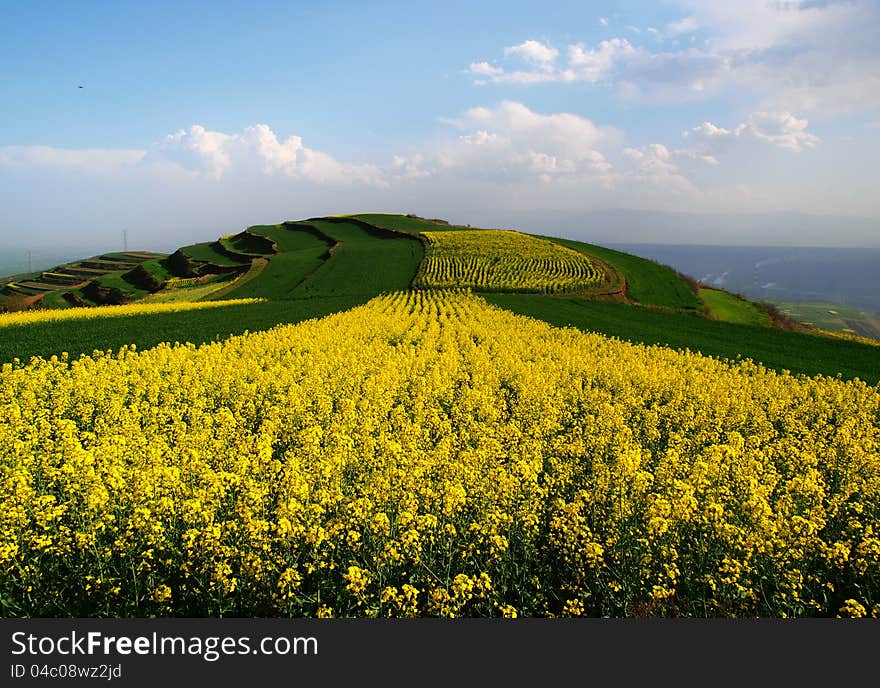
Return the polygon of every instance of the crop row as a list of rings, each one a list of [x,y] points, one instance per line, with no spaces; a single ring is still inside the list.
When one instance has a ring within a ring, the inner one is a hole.
[[[549,293],[584,290],[600,283],[605,279],[604,273],[587,256],[543,239],[508,230],[465,230],[461,231],[431,231],[423,233],[429,243],[429,249],[414,286],[424,288],[471,288],[481,291],[515,291]]]
[[[612,615],[737,616],[880,615],[880,392],[863,382],[776,374],[746,360],[734,366],[695,354],[626,343],[513,315],[468,294],[422,291],[381,297],[345,313],[201,346],[186,345],[5,366],[0,371],[0,597],[3,615],[534,616]]]
[[[61,310],[31,310],[4,314],[0,314],[0,328],[22,325],[70,320],[83,320],[133,316],[157,313],[203,309],[258,302],[262,299],[240,299],[234,300],[211,302],[140,303],[95,307],[80,307]]]

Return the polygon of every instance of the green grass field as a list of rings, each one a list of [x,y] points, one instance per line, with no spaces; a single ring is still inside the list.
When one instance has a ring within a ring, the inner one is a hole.
[[[96,350],[118,350],[122,345],[135,344],[141,349],[152,347],[162,342],[190,342],[198,344],[222,339],[248,331],[264,330],[282,323],[294,323],[354,307],[369,300],[368,296],[346,296],[342,297],[288,301],[278,301],[239,305],[210,310],[177,312],[90,320],[32,324],[6,328],[0,338],[0,362],[8,362],[17,357],[25,362],[32,356],[48,357],[66,351],[73,357]]]
[[[141,267],[150,273],[161,282],[165,281],[173,277],[173,274],[167,265],[167,260],[164,258],[148,260],[141,264]]]
[[[281,226],[270,228],[266,227],[252,228],[253,232],[272,238],[278,246],[279,253],[266,256],[268,264],[262,271],[257,279],[247,281],[223,294],[223,298],[256,298],[279,299],[296,298],[297,288],[306,277],[321,267],[331,243],[310,232]]]
[[[712,318],[720,321],[765,326],[770,326],[772,322],[770,316],[759,308],[753,303],[722,290],[701,287],[698,292],[698,296],[706,306]]]
[[[604,334],[637,343],[666,345],[679,349],[685,349],[724,359],[750,358],[770,368],[812,375],[821,374],[833,376],[839,373],[846,379],[857,377],[872,384],[880,382],[880,348],[863,344],[759,326],[737,324],[710,320],[694,314],[666,312],[625,304],[566,297],[514,294],[495,294],[484,296],[489,302],[517,313],[537,318],[558,326],[571,326]]]
[[[111,288],[115,288],[126,293],[131,299],[138,299],[143,297],[150,293],[146,290],[138,287],[126,280],[124,277],[125,272],[112,272],[97,278],[97,282],[103,287]]]
[[[190,258],[195,260],[209,263],[220,266],[231,266],[244,265],[243,261],[232,258],[218,251],[214,246],[214,242],[205,242],[186,246],[181,248],[180,251]]]
[[[573,240],[545,237],[555,242],[605,261],[625,275],[627,286],[627,295],[633,300],[644,305],[685,310],[702,310],[702,304],[687,283],[672,269],[649,260],[611,249]]]
[[[42,304],[44,308],[63,309],[70,308],[71,304],[63,298],[63,292],[59,291],[52,292],[43,297]]]
[[[142,268],[154,275],[160,283],[170,276],[164,254],[149,252],[117,253],[111,252],[56,266],[48,270],[18,276],[14,282],[35,282],[39,285],[45,284],[49,289],[17,285],[12,287],[0,282],[0,308],[14,306],[13,301],[22,296],[42,296],[35,306],[45,308],[66,308],[71,305],[64,299],[65,292],[72,292],[85,303],[94,303],[76,284],[94,279],[100,287],[120,289],[130,299],[142,298],[150,292],[142,286],[125,277],[136,268]],[[20,305],[11,309],[17,310]]]
[[[401,215],[374,213],[365,213],[348,216],[363,221],[374,226],[394,231],[417,235],[425,231],[460,230],[477,229],[470,227],[431,222],[427,219],[417,218]]]
[[[266,250],[262,250],[253,244],[247,236],[237,235],[231,237],[224,237],[218,240],[223,248],[230,251],[243,254],[250,256],[258,256],[272,254],[267,245]]]
[[[333,256],[298,286],[294,293],[295,298],[320,298],[344,296],[363,296],[408,289],[424,255],[424,247],[418,239],[404,237],[383,237],[372,233],[352,222],[324,220],[310,220],[309,224],[341,244],[334,249]]]
[[[143,302],[154,303],[193,302],[203,300],[212,300],[208,297],[227,287],[237,279],[241,279],[239,275],[224,275],[193,286],[164,289],[144,297]]]
[[[309,232],[305,225],[292,223],[287,225],[261,225],[249,227],[247,231],[253,234],[268,238],[275,243],[279,252],[299,251],[310,245],[305,237],[311,237],[318,240],[326,247],[332,244],[330,240],[321,236],[315,232]]]

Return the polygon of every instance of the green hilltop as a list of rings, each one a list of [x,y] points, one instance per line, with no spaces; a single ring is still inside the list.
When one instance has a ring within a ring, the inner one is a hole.
[[[408,215],[366,213],[260,225],[208,242],[185,246],[168,255],[142,251],[103,254],[38,272],[16,276],[0,283],[0,309],[64,308],[129,303],[261,298],[263,302],[195,312],[171,312],[84,321],[45,322],[2,328],[0,362],[68,352],[72,356],[97,350],[114,350],[131,342],[144,349],[164,341],[202,343],[242,333],[321,316],[359,305],[382,293],[424,286],[424,270],[433,249],[429,238],[434,232],[470,230],[457,236],[471,241],[476,228]],[[544,248],[549,240],[567,265],[574,254],[589,262],[601,277],[592,288],[569,293],[517,288],[516,270],[554,270],[547,258],[506,263],[501,256],[475,254],[472,261],[454,267],[475,271],[483,280],[502,273],[506,281],[476,291],[495,305],[557,325],[576,327],[643,344],[660,344],[729,359],[748,358],[778,370],[880,381],[880,347],[858,338],[836,338],[788,320],[776,310],[718,289],[709,289],[666,266],[630,254],[579,241],[509,232],[520,237],[536,237]],[[437,256],[432,264],[448,266],[449,257]]]

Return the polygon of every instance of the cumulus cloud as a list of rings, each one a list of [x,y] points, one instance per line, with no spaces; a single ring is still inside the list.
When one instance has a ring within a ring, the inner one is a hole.
[[[504,73],[504,69],[488,64],[490,63],[483,61],[485,62],[473,63],[469,66],[469,71],[473,74],[481,77],[485,76],[492,77],[498,77]]]
[[[219,132],[212,132],[199,125],[192,125],[188,131],[182,130],[167,136],[155,145],[148,160],[153,161],[159,159],[172,162],[187,170],[200,172],[217,179],[221,178],[230,166],[230,152],[227,146],[235,137]]]
[[[799,151],[813,147],[821,140],[816,136],[807,132],[808,120],[798,118],[787,112],[759,112],[750,116],[748,123],[743,131],[757,139],[777,146],[795,151]]]
[[[704,155],[714,156],[714,154],[732,141],[756,141],[796,152],[815,147],[820,141],[819,137],[807,131],[808,119],[799,118],[788,112],[756,112],[749,116],[748,121],[740,124],[732,129],[726,129],[708,121],[682,133],[683,137],[701,146]]]
[[[566,65],[557,65],[558,49],[530,40],[518,45],[503,49],[505,57],[515,56],[526,62],[527,68],[508,71],[503,67],[493,66],[486,62],[471,63],[469,71],[477,83],[484,84],[488,82],[525,84],[530,83],[587,81],[595,83],[607,79],[617,64],[635,55],[637,51],[626,38],[614,38],[600,42],[594,47],[587,47],[581,43],[568,45]]]
[[[300,136],[291,136],[281,142],[266,124],[256,124],[234,134],[208,130],[198,124],[168,135],[146,150],[63,149],[44,146],[18,146],[0,147],[0,167],[45,168],[75,170],[91,174],[118,174],[123,171],[133,172],[152,167],[218,180],[228,177],[239,178],[276,177],[293,179],[325,185],[340,185],[361,184],[381,187],[387,184],[379,167],[371,164],[339,161],[326,153],[305,147]]]
[[[616,141],[619,133],[612,128],[599,126],[587,119],[570,113],[540,114],[517,102],[505,101],[494,107],[469,108],[460,118],[445,121],[457,132],[457,136],[446,136],[415,156],[395,158],[395,169],[404,171],[403,178],[412,178],[453,174],[461,178],[476,178],[498,182],[539,178],[543,182],[561,178],[606,177],[612,167],[598,147]]]
[[[633,167],[629,174],[630,176],[668,190],[678,194],[696,192],[696,187],[682,174],[672,160],[672,155],[666,146],[658,143],[654,143],[638,148],[627,147],[623,151],[624,156],[632,162]]]
[[[489,223],[493,213],[536,212],[540,209],[574,211],[605,207],[716,211],[799,209],[876,213],[867,161],[864,170],[838,165],[830,146],[819,146],[806,118],[783,110],[760,110],[738,123],[707,121],[687,130],[678,148],[674,141],[626,142],[624,132],[570,112],[540,112],[520,102],[506,101],[468,109],[444,123],[433,138],[374,162],[347,162],[307,147],[300,136],[279,137],[268,125],[255,125],[236,132],[219,132],[195,125],[162,138],[146,150],[71,150],[25,146],[0,148],[0,203],[8,225],[35,232],[59,215],[76,219],[72,226],[83,232],[99,226],[139,228],[145,237],[161,230],[169,247],[206,239],[243,225],[330,213],[376,210],[428,213],[474,224]],[[798,156],[814,147],[809,170]]]
[[[601,41],[596,48],[587,49],[581,44],[569,46],[568,53],[568,67],[561,72],[560,76],[562,81],[583,81],[598,82],[608,78],[616,64],[633,56],[637,51],[628,40],[619,38]]]
[[[521,44],[504,49],[505,56],[515,55],[526,61],[543,67],[547,67],[555,61],[559,54],[558,50],[534,40],[527,40]]]
[[[182,179],[202,180],[206,183],[247,182],[272,179],[282,182],[304,182],[331,187],[358,185],[386,189],[391,185],[445,175],[503,184],[515,180],[602,177],[610,174],[612,166],[599,148],[614,145],[621,135],[614,128],[600,126],[590,120],[571,113],[539,113],[518,102],[505,101],[495,106],[469,108],[458,118],[446,120],[450,132],[408,155],[395,155],[385,164],[346,162],[305,146],[301,136],[279,137],[267,124],[256,124],[234,133],[211,131],[198,124],[167,135],[145,150],[70,150],[39,146],[0,147],[0,169],[24,168],[29,169],[49,168],[110,176],[127,170],[141,175],[156,171]]]
[[[167,136],[150,150],[145,158],[145,162],[171,162],[186,170],[218,179],[227,175],[247,175],[280,176],[322,184],[339,185],[352,184],[385,185],[381,171],[374,165],[361,163],[341,162],[327,154],[304,146],[301,136],[291,136],[281,142],[270,127],[264,124],[256,124],[234,134],[211,131],[196,125]]]

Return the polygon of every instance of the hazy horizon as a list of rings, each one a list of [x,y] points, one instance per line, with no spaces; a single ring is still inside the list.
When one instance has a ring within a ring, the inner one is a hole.
[[[475,222],[473,218],[426,213],[421,216],[439,217],[452,223],[486,227],[502,227],[535,234],[546,234],[608,245],[637,246],[656,244],[671,246],[704,247],[859,248],[880,248],[880,223],[867,218],[814,215],[787,212],[758,214],[679,213],[659,211],[642,211],[614,208],[597,210],[575,216],[534,211],[520,220]],[[126,244],[131,249],[171,252],[187,244],[215,240],[223,234],[242,230],[258,222],[251,222],[238,226],[194,227],[186,231],[172,231],[166,234],[154,234],[147,230],[134,231],[128,227],[91,233],[76,243],[68,245],[35,241],[32,235],[14,234],[5,241],[0,252],[0,276],[27,271],[29,251],[33,269],[44,269],[63,261],[84,257],[86,253],[122,251]],[[806,220],[813,222],[812,233],[800,231],[797,239],[787,244],[762,243],[756,240],[755,232],[772,240],[780,234],[766,231],[768,225],[778,225],[781,218],[789,228],[795,223]],[[705,228],[726,224],[728,229],[736,221],[752,227],[752,235],[739,230],[740,242],[730,243],[711,242]],[[843,223],[851,223],[854,236],[864,236],[863,244],[835,244],[832,230]],[[679,223],[679,232],[670,241],[663,241],[662,233],[673,223]],[[267,223],[306,219],[316,215],[263,219]],[[690,231],[695,234],[692,241],[680,241],[687,236],[687,227],[681,227],[683,218],[691,223]],[[633,227],[633,218],[639,218],[641,227]],[[384,209],[365,212],[405,212]],[[609,217],[617,216],[616,222],[608,222]],[[10,272],[9,265],[18,268]]]

